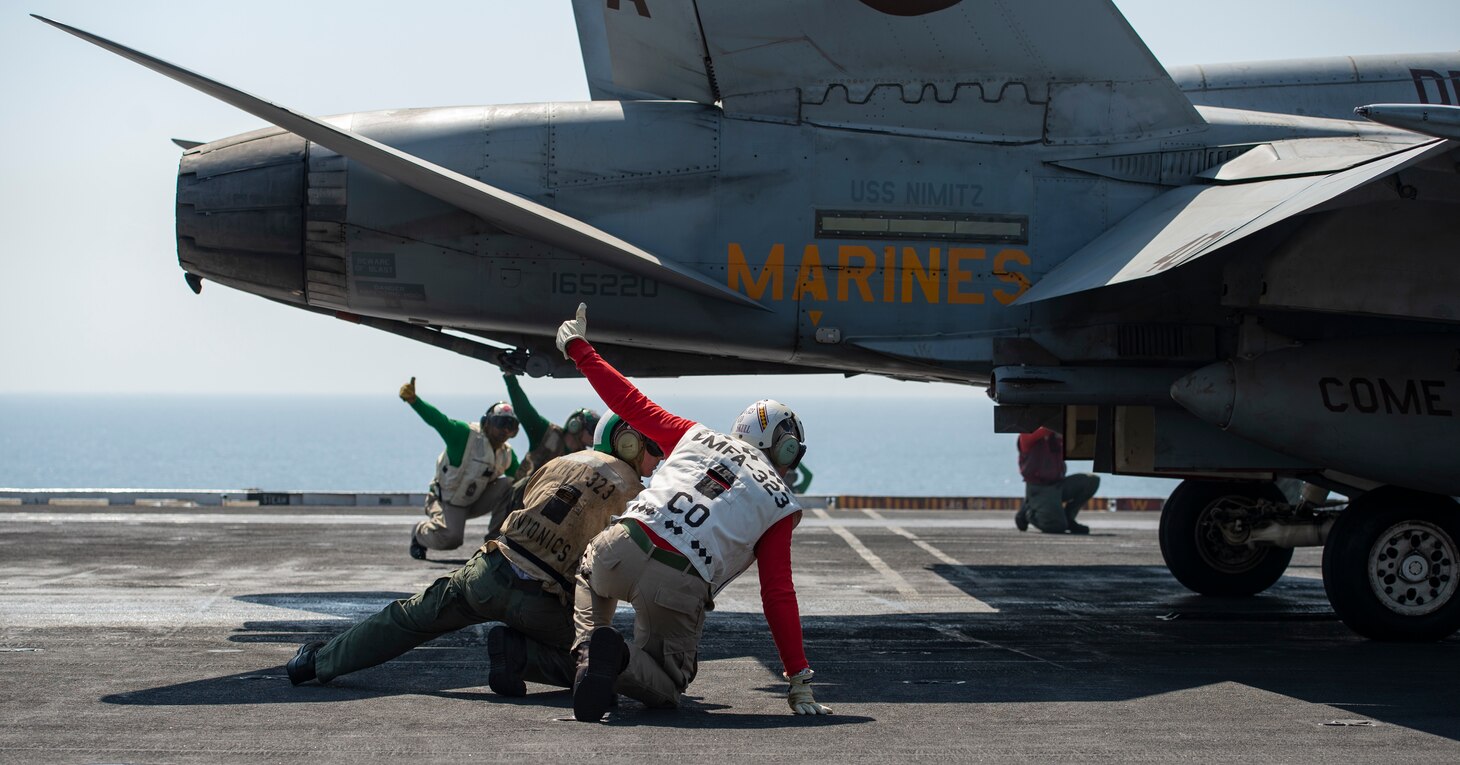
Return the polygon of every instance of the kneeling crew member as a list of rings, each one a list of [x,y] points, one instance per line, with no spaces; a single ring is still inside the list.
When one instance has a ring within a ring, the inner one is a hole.
[[[425,507],[427,519],[414,526],[409,550],[411,557],[424,561],[427,549],[449,550],[462,546],[466,520],[498,512],[504,516],[512,494],[512,479],[519,465],[515,453],[506,442],[517,434],[519,425],[515,412],[507,402],[494,403],[476,424],[451,419],[417,396],[414,377],[401,387],[399,395],[421,418],[441,435],[446,447],[438,458],[435,479],[431,485]]]
[[[730,437],[660,408],[606,362],[586,340],[586,306],[579,305],[577,318],[561,325],[556,341],[613,411],[666,450],[665,466],[619,520],[590,542],[576,581],[574,715],[579,721],[598,721],[621,692],[652,707],[673,707],[696,674],[698,648],[706,613],[714,595],[757,560],[764,612],[790,684],[787,701],[795,714],[828,714],[832,711],[813,699],[790,563],[791,534],[801,515],[800,508],[784,480],[805,453],[803,430],[792,410],[770,399],[753,403],[736,420]],[[637,614],[631,647],[610,624],[619,600],[629,600]]]
[[[484,544],[468,563],[410,599],[399,600],[326,643],[304,644],[285,667],[294,686],[315,678],[322,684],[340,676],[388,661],[422,643],[446,633],[488,621],[505,622],[488,632],[489,686],[500,695],[520,696],[526,693],[525,680],[571,688],[574,664],[568,650],[573,640],[573,579],[585,545],[642,490],[641,477],[651,474],[660,461],[655,448],[615,415],[604,419],[605,432],[596,450],[578,452],[550,461],[533,477],[527,491],[527,505],[508,516],[500,536]]]
[[[1031,433],[1018,436],[1019,468],[1026,485],[1026,498],[1015,518],[1016,527],[1024,532],[1031,523],[1045,533],[1089,534],[1089,527],[1076,521],[1076,516],[1097,491],[1100,483],[1099,477],[1089,473],[1066,474],[1063,436],[1048,427],[1041,427]]]

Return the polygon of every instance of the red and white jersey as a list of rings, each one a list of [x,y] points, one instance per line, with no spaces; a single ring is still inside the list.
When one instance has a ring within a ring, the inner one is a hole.
[[[761,451],[740,440],[697,424],[686,433],[654,474],[650,484],[627,508],[623,517],[637,519],[687,557],[715,593],[747,569],[755,558],[754,547],[771,525],[802,509]]]

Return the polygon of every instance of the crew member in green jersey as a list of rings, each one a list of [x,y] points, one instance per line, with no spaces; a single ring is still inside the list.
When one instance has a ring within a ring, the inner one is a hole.
[[[506,442],[518,433],[519,421],[510,402],[498,402],[489,407],[479,421],[470,423],[451,419],[417,396],[414,377],[400,389],[399,395],[421,418],[441,435],[445,448],[439,457],[425,507],[426,518],[413,528],[409,553],[414,559],[425,560],[427,549],[448,550],[462,546],[466,520],[486,515],[505,517],[512,498],[512,482],[519,466],[516,454]]]

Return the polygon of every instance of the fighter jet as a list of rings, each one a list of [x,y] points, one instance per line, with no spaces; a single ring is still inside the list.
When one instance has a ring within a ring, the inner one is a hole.
[[[1460,628],[1460,513],[1452,496],[1460,493],[1460,266],[1460,171],[1453,110],[1460,101],[1460,53],[1340,58],[1163,69],[1112,3],[1099,0],[573,0],[592,102],[381,111],[312,118],[72,27],[49,23],[247,111],[276,126],[184,149],[177,178],[178,261],[195,291],[206,280],[542,376],[574,374],[553,347],[552,330],[587,301],[595,340],[624,372],[635,376],[838,371],[981,385],[995,399],[998,431],[1062,426],[1069,454],[1109,473],[1184,478],[1161,512],[1160,546],[1175,578],[1200,594],[1251,595],[1276,582],[1299,545],[1324,545],[1323,578],[1335,611],[1355,631],[1375,639],[1438,640]]]

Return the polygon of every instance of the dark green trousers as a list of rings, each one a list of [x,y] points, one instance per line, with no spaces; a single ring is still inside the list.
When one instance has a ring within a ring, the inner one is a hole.
[[[395,601],[373,616],[353,626],[317,651],[315,665],[319,683],[390,660],[442,634],[485,622],[500,621],[526,635],[528,663],[524,678],[529,681],[571,688],[575,665],[568,652],[573,640],[572,607],[561,603],[557,595],[542,593],[536,586],[520,581],[500,552],[477,553],[466,564],[410,599]]]
[[[1031,524],[1046,533],[1064,533],[1070,529],[1077,515],[1098,490],[1100,482],[1099,475],[1081,473],[1068,475],[1055,484],[1042,485],[1026,483],[1026,497],[1022,510]]]

